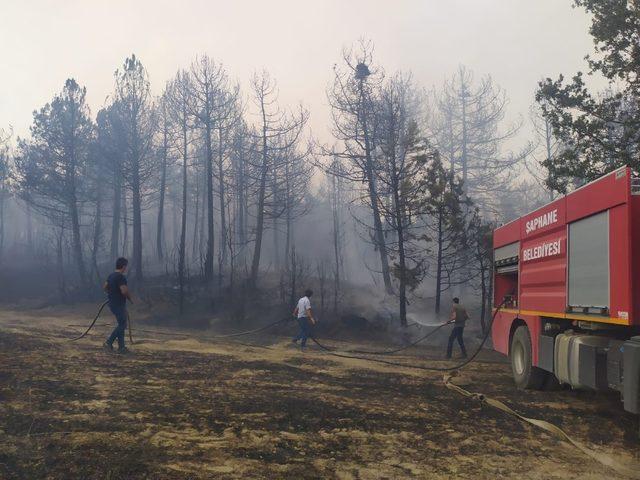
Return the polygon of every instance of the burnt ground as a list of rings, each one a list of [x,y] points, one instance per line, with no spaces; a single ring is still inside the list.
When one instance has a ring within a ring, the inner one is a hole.
[[[88,322],[77,312],[0,310],[0,479],[77,478],[88,479],[311,478],[368,479],[390,478],[623,478],[548,434],[444,388],[440,374],[333,357],[312,348],[304,354],[290,347],[285,337],[246,338],[243,345],[230,341],[200,341],[141,333],[129,356],[104,353],[99,346],[108,327],[97,327],[96,334],[73,344],[66,340],[79,330],[65,325]],[[585,444],[625,461],[639,461],[638,419],[622,410],[618,396],[561,390],[546,392],[519,392],[513,386],[508,365],[501,356],[487,350],[455,380],[469,390],[482,392],[501,400],[526,415],[551,421]],[[426,346],[394,359],[412,364],[447,365],[439,359],[443,349]]]

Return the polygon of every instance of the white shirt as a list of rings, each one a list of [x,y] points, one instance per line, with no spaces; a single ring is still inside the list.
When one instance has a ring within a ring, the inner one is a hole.
[[[312,308],[311,307],[310,301],[307,296],[303,296],[303,297],[299,299],[297,306],[298,312],[298,318],[308,317],[307,316],[307,310]]]

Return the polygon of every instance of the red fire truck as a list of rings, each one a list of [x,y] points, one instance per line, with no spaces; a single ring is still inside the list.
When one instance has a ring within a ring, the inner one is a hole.
[[[540,389],[555,381],[582,389],[612,389],[621,392],[625,410],[640,414],[640,180],[629,167],[612,172],[533,212],[496,229],[494,233],[494,307],[499,309],[492,326],[493,348],[509,356],[515,382],[518,387]]]

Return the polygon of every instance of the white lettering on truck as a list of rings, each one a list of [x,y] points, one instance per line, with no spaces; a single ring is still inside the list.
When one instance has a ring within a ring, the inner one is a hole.
[[[525,230],[527,235],[536,230],[558,222],[558,211],[559,210],[555,209],[526,222]]]
[[[523,262],[525,262],[547,257],[552,256],[559,255],[561,252],[561,239],[559,239],[551,242],[547,242],[537,246],[524,249],[522,253],[523,257]]]

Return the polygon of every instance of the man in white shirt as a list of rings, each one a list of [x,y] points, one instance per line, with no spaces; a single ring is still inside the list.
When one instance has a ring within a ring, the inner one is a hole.
[[[311,335],[311,331],[312,325],[315,325],[316,321],[313,316],[311,308],[310,298],[313,294],[313,290],[307,289],[304,296],[300,298],[296,307],[293,312],[293,314],[297,319],[300,329],[299,334],[293,339],[293,343],[297,343],[301,339],[301,349],[304,350],[307,340]]]

